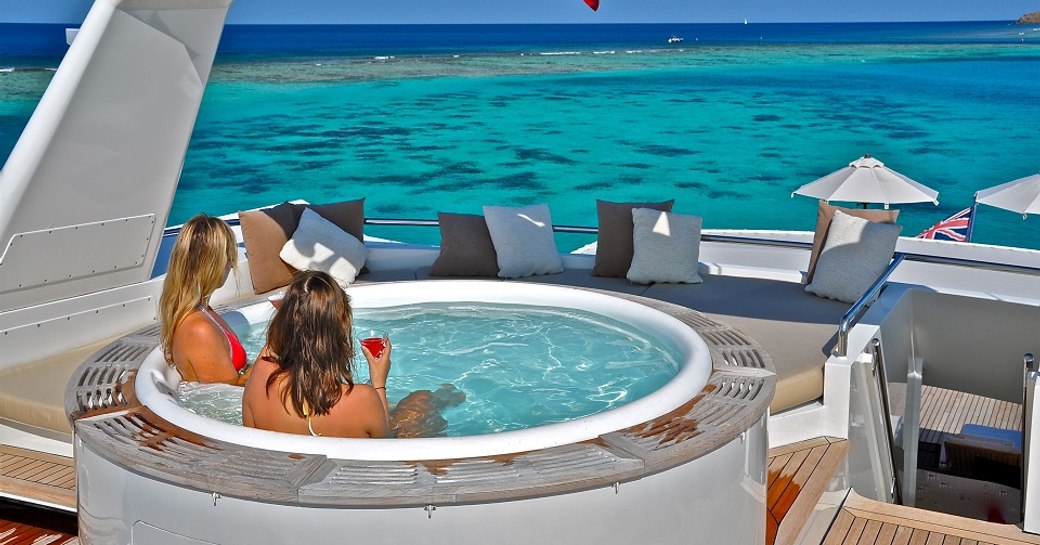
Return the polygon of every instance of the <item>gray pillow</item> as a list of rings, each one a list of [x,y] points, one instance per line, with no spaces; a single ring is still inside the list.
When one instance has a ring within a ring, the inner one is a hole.
[[[479,215],[443,213],[438,213],[438,221],[441,234],[440,252],[430,270],[430,276],[493,277],[497,277],[499,271],[496,252],[484,217]]]
[[[548,206],[542,204],[520,207],[483,206],[483,210],[488,229],[496,252],[499,270],[498,276],[504,278],[515,278],[563,272],[562,260],[555,244],[552,222]]]
[[[631,266],[627,273],[627,278],[634,283],[645,284],[658,282],[667,283],[701,283],[702,280],[698,273],[699,248],[702,218],[697,216],[679,214],[644,208],[634,208],[632,214],[634,227],[633,232],[634,252]]]
[[[592,276],[624,278],[632,264],[633,254],[633,224],[632,209],[637,208],[646,208],[671,212],[674,200],[655,203],[619,203],[597,200],[598,230],[597,248]]]
[[[890,263],[902,226],[873,222],[846,214],[839,210],[834,213],[823,249],[820,254],[812,281],[804,290],[819,296],[849,303],[855,303],[884,271]]]

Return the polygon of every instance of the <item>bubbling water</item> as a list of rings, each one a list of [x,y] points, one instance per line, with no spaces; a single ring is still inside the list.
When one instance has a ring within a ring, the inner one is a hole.
[[[595,313],[571,309],[502,304],[428,303],[417,305],[355,310],[355,335],[366,338],[370,332],[387,333],[392,341],[393,364],[386,389],[391,405],[414,390],[435,390],[449,383],[466,395],[466,401],[443,412],[448,424],[445,435],[462,436],[516,430],[578,418],[611,410],[655,391],[678,373],[680,356],[666,339]],[[234,424],[241,423],[241,387],[182,383],[178,393],[183,406],[200,414]],[[241,334],[249,356],[254,359],[264,344],[266,324],[260,324]],[[369,380],[358,340],[354,339],[360,365],[353,365],[357,382]]]

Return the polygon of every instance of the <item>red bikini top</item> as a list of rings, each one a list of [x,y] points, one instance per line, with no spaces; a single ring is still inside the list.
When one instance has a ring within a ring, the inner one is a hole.
[[[238,337],[233,330],[224,327],[222,323],[204,306],[198,307],[225,335],[228,341],[229,347],[229,354],[233,367],[240,374],[244,371],[248,364],[248,360],[246,352]]]

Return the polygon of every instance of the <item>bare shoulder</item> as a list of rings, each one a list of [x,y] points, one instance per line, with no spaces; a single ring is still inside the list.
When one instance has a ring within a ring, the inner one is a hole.
[[[245,385],[245,395],[249,395],[254,392],[259,393],[266,393],[267,382],[269,378],[278,368],[278,364],[262,358],[258,358],[253,366]]]
[[[220,336],[221,334],[210,320],[209,320],[200,312],[196,311],[187,315],[176,328],[174,333],[173,342],[185,344],[185,348],[189,347],[193,344],[199,342],[208,342],[222,340]]]
[[[352,389],[344,385],[343,390],[343,395],[352,397],[356,396],[356,399],[361,402],[366,402],[372,400],[381,403],[379,399],[377,390],[368,384],[355,384]]]

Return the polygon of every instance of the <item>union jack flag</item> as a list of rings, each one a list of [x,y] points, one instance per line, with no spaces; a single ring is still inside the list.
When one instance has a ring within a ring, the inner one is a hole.
[[[970,230],[973,213],[973,207],[969,207],[939,222],[925,230],[916,236],[916,238],[965,242],[970,241]]]

